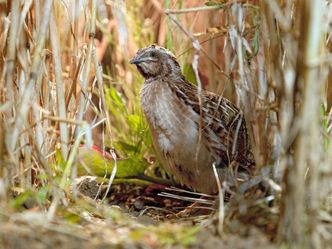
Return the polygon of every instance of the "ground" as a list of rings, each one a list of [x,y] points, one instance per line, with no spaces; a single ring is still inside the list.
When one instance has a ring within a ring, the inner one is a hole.
[[[273,242],[273,237],[250,223],[246,224],[238,220],[229,221],[221,235],[217,230],[216,210],[209,213],[205,210],[198,212],[193,212],[187,217],[178,217],[174,215],[191,203],[157,195],[163,191],[159,185],[147,186],[137,186],[129,184],[120,184],[112,187],[110,196],[106,204],[99,200],[95,201],[89,197],[81,196],[74,202],[67,203],[67,207],[62,206],[58,208],[56,217],[50,222],[47,221],[45,212],[36,206],[10,215],[4,213],[0,216],[2,221],[0,225],[0,245],[5,249],[16,249],[31,248],[35,249],[50,248],[74,249],[79,248],[176,248],[205,248],[209,249],[222,248],[276,248]],[[85,194],[92,193],[91,189],[97,190],[90,181],[89,187],[84,184]]]

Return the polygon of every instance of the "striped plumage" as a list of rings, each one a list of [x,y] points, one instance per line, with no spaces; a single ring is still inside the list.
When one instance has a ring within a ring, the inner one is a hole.
[[[253,164],[252,156],[249,145],[245,123],[242,112],[228,100],[209,91],[201,90],[201,105],[199,100],[197,87],[186,81],[176,60],[172,53],[161,47],[153,45],[139,50],[135,56],[130,62],[136,66],[145,79],[141,92],[141,100],[142,108],[150,128],[153,142],[157,153],[165,169],[177,179],[177,181],[195,191],[206,193],[214,193],[218,190],[212,168],[214,162],[216,166],[220,179],[232,181],[230,162],[235,162],[244,169]]]

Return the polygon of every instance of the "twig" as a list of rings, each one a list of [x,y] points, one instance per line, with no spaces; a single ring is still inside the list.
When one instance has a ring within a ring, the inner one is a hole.
[[[217,185],[219,198],[218,217],[218,224],[217,229],[220,236],[224,235],[223,234],[224,218],[225,214],[224,203],[224,191],[221,186],[221,184],[218,173],[216,167],[215,163],[212,164],[212,165]]]
[[[168,14],[185,14],[194,12],[207,11],[214,10],[218,10],[223,8],[227,5],[223,4],[222,5],[206,6],[192,7],[194,8],[178,9],[174,10],[170,9],[165,10],[165,13]]]
[[[94,45],[95,30],[96,18],[96,7],[97,3],[95,2],[98,0],[92,0],[91,15],[90,23],[89,40],[88,51],[83,74],[83,78],[81,84],[81,89],[79,102],[78,111],[76,118],[78,121],[82,121],[86,102],[84,94],[86,91],[88,83],[90,77],[92,53]],[[80,127],[76,127],[75,130],[74,137],[78,136]]]
[[[61,62],[60,57],[60,53],[58,45],[58,35],[56,23],[54,13],[52,13],[50,18],[50,32],[51,42],[53,53],[54,69],[55,73],[56,85],[57,100],[58,114],[60,118],[66,118],[66,108],[65,103],[64,88],[62,78]],[[61,150],[63,159],[66,160],[68,155],[68,150],[69,134],[67,124],[62,122],[59,125],[60,130],[61,146]]]

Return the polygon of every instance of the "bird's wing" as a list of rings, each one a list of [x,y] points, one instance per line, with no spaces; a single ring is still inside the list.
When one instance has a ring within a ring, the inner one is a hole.
[[[211,151],[214,151],[219,158],[226,164],[234,160],[239,162],[244,165],[252,164],[252,157],[243,113],[232,103],[226,99],[213,93],[203,90],[201,92],[201,97],[199,100],[197,87],[188,82],[183,78],[181,84],[176,84],[176,89],[175,91],[179,98],[183,100],[185,104],[190,105],[194,111],[200,116],[201,123],[197,125],[201,128],[203,137]]]
[[[243,114],[236,106],[226,99],[220,96],[207,92],[206,93],[203,98],[202,110],[203,130],[207,130],[205,133],[211,147],[217,151],[224,161],[229,162],[235,160],[243,164],[251,164],[248,161],[251,153],[248,138],[246,126]]]

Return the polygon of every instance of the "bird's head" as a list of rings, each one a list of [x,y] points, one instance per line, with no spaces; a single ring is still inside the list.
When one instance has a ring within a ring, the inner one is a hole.
[[[168,50],[162,47],[154,45],[145,48],[139,49],[134,57],[130,61],[131,64],[135,64],[142,76],[146,79],[152,78],[158,76],[168,76],[172,75],[181,77],[182,73],[179,65],[174,55]]]

